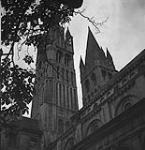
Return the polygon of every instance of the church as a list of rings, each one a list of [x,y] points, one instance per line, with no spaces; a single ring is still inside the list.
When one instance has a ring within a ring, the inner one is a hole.
[[[74,53],[73,42],[73,38],[68,29],[64,37],[64,28],[52,28],[47,36],[46,34],[38,46],[38,50],[36,66],[36,70],[35,91],[32,106],[32,111],[31,118],[27,118],[23,117],[19,120],[13,123],[10,130],[3,131],[2,138],[2,150],[145,150],[145,50],[144,50],[123,68],[119,71],[116,70],[113,62],[113,58],[107,48],[106,53],[98,44],[91,31],[88,27],[88,37],[87,42],[85,62],[80,58],[80,73],[82,89],[82,98],[83,106],[80,110],[78,107],[78,100],[80,101],[77,94],[76,76],[74,66],[74,61],[73,57]]]

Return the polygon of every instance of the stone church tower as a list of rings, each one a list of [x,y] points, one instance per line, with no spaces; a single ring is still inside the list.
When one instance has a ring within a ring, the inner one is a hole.
[[[112,78],[112,77],[116,72],[112,57],[107,48],[107,52],[106,56],[103,50],[98,44],[91,31],[89,27],[88,32],[88,36],[86,52],[85,63],[84,65],[83,61],[81,57],[80,64],[80,69],[81,79],[82,89],[83,101],[83,105],[87,105],[95,96],[99,91],[100,93],[100,87],[102,87],[106,82]]]
[[[46,147],[49,143],[53,141],[62,134],[65,130],[69,128],[70,124],[70,118],[78,109],[78,104],[77,93],[75,73],[74,66],[73,53],[74,55],[73,46],[73,40],[68,29],[64,33],[64,28],[57,27],[50,30],[49,34],[44,37],[38,47],[38,53],[36,67],[36,73],[35,94],[32,107],[32,118],[40,121],[40,125],[43,131],[43,146]]]

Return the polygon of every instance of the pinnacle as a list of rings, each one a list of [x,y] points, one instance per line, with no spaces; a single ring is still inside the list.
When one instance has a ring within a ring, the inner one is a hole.
[[[97,42],[91,31],[89,27],[88,28],[88,34],[87,47],[86,52],[85,65],[86,65],[88,69],[93,67],[95,64],[96,60],[100,61],[100,62],[105,59],[105,55],[104,52]]]

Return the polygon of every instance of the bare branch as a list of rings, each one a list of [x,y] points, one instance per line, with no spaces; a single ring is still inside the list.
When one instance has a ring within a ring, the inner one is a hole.
[[[105,23],[106,23],[109,18],[108,16],[104,21],[100,22],[95,22],[97,21],[93,18],[95,17],[91,17],[91,18],[83,14],[83,13],[86,9],[81,10],[83,11],[75,11],[76,16],[77,14],[86,19],[95,27],[96,30],[97,28],[97,33],[100,33],[100,29],[99,26],[101,26]]]

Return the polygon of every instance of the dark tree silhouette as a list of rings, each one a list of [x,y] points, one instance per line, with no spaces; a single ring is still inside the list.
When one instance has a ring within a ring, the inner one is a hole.
[[[21,42],[21,43],[29,46],[32,44],[36,46],[38,41],[37,37],[38,37],[49,32],[49,29],[58,26],[60,26],[65,23],[70,21],[70,16],[73,16],[74,10],[75,8],[79,8],[82,4],[82,0],[2,0],[1,3],[3,10],[3,15],[1,20],[1,24],[2,44],[10,47],[9,51],[5,57],[1,57],[3,58],[1,65],[1,83],[2,87],[1,98],[1,107],[2,109],[0,117],[1,121],[1,124],[6,124],[9,119],[15,118],[21,114],[25,113],[28,109],[27,105],[31,102],[33,95],[33,84],[35,76],[33,72],[29,70],[23,69],[15,65],[14,56],[14,48],[15,44]],[[33,60],[31,56],[27,55],[23,60],[28,64],[32,64]]]
[[[2,60],[1,77],[2,82],[1,105],[2,105],[1,116],[0,121],[1,119],[1,125],[7,125],[8,122],[12,120],[17,118],[21,114],[22,114],[29,111],[28,110],[27,104],[28,104],[31,102],[33,95],[34,86],[33,86],[35,74],[31,71],[26,70],[21,68],[16,65],[15,66],[11,66],[10,60],[9,58]]]

